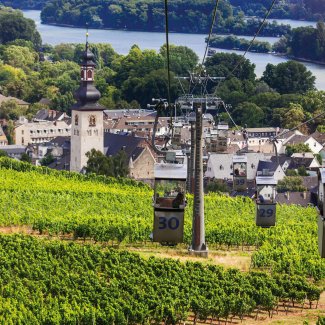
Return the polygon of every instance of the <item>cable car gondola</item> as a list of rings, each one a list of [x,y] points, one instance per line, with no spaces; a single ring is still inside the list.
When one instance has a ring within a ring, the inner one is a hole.
[[[325,168],[319,168],[318,177],[318,199],[317,206],[320,212],[319,216],[318,217],[318,247],[319,253],[322,258],[325,258],[325,235],[324,237],[325,229],[324,207],[324,197],[325,175]]]
[[[247,157],[244,155],[235,155],[237,156],[233,156],[233,165],[232,163],[233,169],[233,188],[235,191],[242,192],[246,191],[247,187]]]
[[[154,199],[154,220],[153,241],[165,244],[172,245],[183,242],[184,220],[184,214],[186,203],[186,182],[187,172],[186,165],[174,163],[157,163],[154,170],[155,174]]]
[[[256,176],[256,225],[262,227],[268,227],[275,226],[276,220],[276,203],[275,199],[277,182],[275,179],[273,174],[268,174],[263,172],[262,176]]]

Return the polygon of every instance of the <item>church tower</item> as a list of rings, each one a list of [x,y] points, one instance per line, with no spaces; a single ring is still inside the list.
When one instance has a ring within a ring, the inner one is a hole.
[[[88,32],[87,37],[86,48],[83,55],[83,60],[81,64],[81,81],[79,89],[76,92],[74,96],[77,102],[72,108],[71,146],[70,171],[81,172],[83,168],[87,166],[87,160],[86,153],[92,149],[100,150],[103,154],[104,148],[103,121],[103,110],[106,109],[97,102],[100,98],[100,92],[94,87],[94,69],[95,71],[94,54],[89,50],[88,39]]]

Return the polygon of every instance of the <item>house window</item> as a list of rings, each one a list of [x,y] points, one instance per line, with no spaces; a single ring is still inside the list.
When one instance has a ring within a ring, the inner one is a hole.
[[[90,115],[88,119],[89,121],[89,127],[95,127],[96,125],[96,116],[94,115]]]
[[[22,137],[22,141],[21,141],[23,145],[24,143],[24,137]]]
[[[79,122],[79,117],[76,113],[75,118],[75,125],[77,126]]]

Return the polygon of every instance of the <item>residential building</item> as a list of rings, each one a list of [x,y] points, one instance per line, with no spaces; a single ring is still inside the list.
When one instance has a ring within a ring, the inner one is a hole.
[[[26,146],[22,145],[7,145],[3,146],[0,146],[0,150],[5,152],[7,153],[9,157],[20,160],[23,154],[28,152],[26,151],[28,151]]]
[[[207,170],[205,174],[205,178],[211,178],[225,180],[233,180],[233,158],[234,154],[213,153],[209,155],[207,165]],[[260,160],[266,160],[266,155],[263,153],[250,152],[245,154],[247,158],[247,180],[255,180],[258,164]]]
[[[15,128],[14,135],[14,140],[15,144],[20,145],[26,145],[30,144],[41,143],[50,141],[58,136],[71,136],[71,124],[68,124],[66,120],[58,121],[29,122],[26,120],[19,122]]]
[[[152,148],[150,143],[147,139],[143,138],[135,137],[131,135],[124,135],[108,133],[104,133],[104,153],[108,156],[113,156],[117,154],[122,150],[125,152],[128,158],[129,168],[129,177],[139,180],[147,182],[153,182],[154,176],[154,165],[156,162],[156,156]]]

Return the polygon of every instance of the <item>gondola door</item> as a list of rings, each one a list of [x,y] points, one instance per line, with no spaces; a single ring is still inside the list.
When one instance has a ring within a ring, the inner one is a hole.
[[[186,203],[185,193],[186,187],[186,178],[187,174],[186,165],[169,163],[160,163],[155,166],[154,210],[154,218],[153,241],[165,244],[175,244],[183,242],[184,222],[184,215]]]

